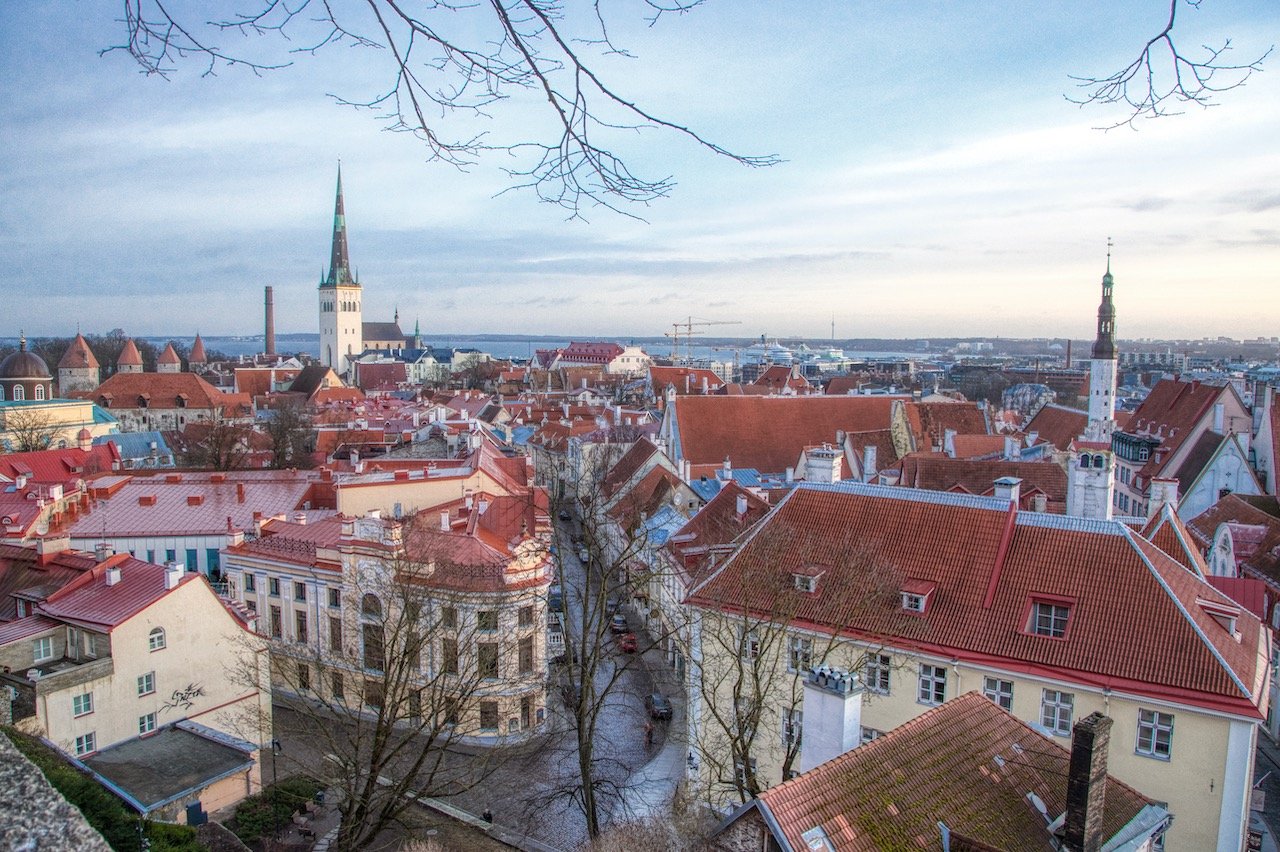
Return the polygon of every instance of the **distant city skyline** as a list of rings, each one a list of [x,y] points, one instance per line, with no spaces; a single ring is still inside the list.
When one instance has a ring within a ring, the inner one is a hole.
[[[364,319],[389,321],[397,306],[406,331],[419,319],[424,332],[657,337],[683,316],[742,321],[734,336],[827,339],[834,314],[837,338],[1090,337],[1110,235],[1120,338],[1271,337],[1280,313],[1280,152],[1262,140],[1280,138],[1280,56],[1213,108],[1106,133],[1094,130],[1116,114],[1070,105],[1071,74],[1109,73],[1128,63],[1168,14],[1160,2],[1087,2],[1059,10],[1009,2],[980,15],[948,5],[887,9],[818,2],[784,17],[762,2],[715,1],[652,28],[618,14],[611,33],[640,58],[599,63],[631,97],[739,152],[780,155],[788,162],[766,170],[746,170],[663,134],[646,132],[635,159],[678,180],[674,197],[637,211],[648,224],[588,209],[589,223],[563,221],[565,212],[506,187],[496,155],[466,173],[427,163],[420,144],[326,98],[327,91],[357,97],[377,84],[336,49],[259,78],[233,68],[202,78],[200,64],[180,65],[171,82],[142,77],[124,54],[96,55],[123,33],[114,9],[59,2],[10,4],[0,37],[11,71],[0,113],[6,205],[0,215],[0,258],[9,279],[5,336],[64,336],[119,326],[136,335],[261,333],[263,285],[274,286],[279,334],[316,331],[316,286],[327,258],[337,160],[342,159],[352,263],[364,282]],[[1236,60],[1253,59],[1278,40],[1280,9],[1274,3],[1215,0],[1179,13],[1183,47],[1231,40]],[[532,121],[527,106],[497,111],[497,125]]]

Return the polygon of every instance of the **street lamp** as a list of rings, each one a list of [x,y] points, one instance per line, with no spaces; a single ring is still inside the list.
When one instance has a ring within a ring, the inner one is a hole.
[[[273,837],[278,840],[279,830],[279,822],[276,807],[276,798],[278,794],[278,779],[277,758],[283,751],[283,746],[277,738],[273,738],[270,743],[272,754],[272,788],[268,800],[268,805],[271,809],[273,830]]]

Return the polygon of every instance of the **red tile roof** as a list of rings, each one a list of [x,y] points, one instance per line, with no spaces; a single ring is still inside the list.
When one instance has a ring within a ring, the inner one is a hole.
[[[905,402],[904,406],[908,421],[915,437],[917,449],[927,449],[943,445],[946,431],[950,430],[960,435],[989,435],[991,430],[986,411],[978,407],[977,403],[961,402]]]
[[[601,491],[607,498],[615,495],[619,489],[632,479],[658,452],[657,446],[644,437],[635,442],[605,474],[601,481]]]
[[[1067,474],[1061,466],[1051,461],[1028,462],[995,460],[983,461],[950,458],[945,456],[912,454],[903,459],[898,467],[900,478],[896,485],[935,491],[951,491],[988,496],[994,494],[994,481],[1002,477],[1016,477],[1021,479],[1019,506],[1025,509],[1033,509],[1036,493],[1045,495],[1048,512],[1061,514],[1066,512],[1067,490]]]
[[[133,366],[142,367],[143,361],[140,352],[132,339],[127,339],[122,347],[121,352],[117,359],[117,366]]]
[[[90,478],[95,474],[109,472],[118,468],[121,458],[118,447],[109,441],[92,447],[87,451],[73,447],[0,455],[0,479],[12,482],[19,476],[26,476],[29,483],[75,485],[77,480]]]
[[[686,581],[694,576],[703,565],[708,565],[712,549],[728,545],[756,525],[769,511],[769,503],[731,480],[725,483],[721,490],[679,530],[669,538],[666,546],[677,558],[678,564],[684,569]],[[738,497],[746,499],[746,513],[738,514]]]
[[[705,381],[706,393],[715,393],[724,386],[725,382],[711,370],[690,367],[650,365],[649,370],[650,383],[655,394],[660,395],[669,387],[673,387],[677,395],[702,394]]]
[[[981,847],[1006,852],[1049,852],[1058,848],[1046,820],[1026,799],[1033,792],[1044,804],[1051,819],[1065,812],[1070,756],[1069,750],[1039,733],[977,693],[968,693],[925,713],[884,736],[837,757],[793,779],[760,793],[758,801],[770,814],[794,850],[808,849],[802,834],[819,826],[837,849],[846,852],[940,848],[939,824]],[[1153,801],[1108,775],[1103,816],[1103,838],[1110,839]]]
[[[681,456],[695,465],[720,465],[727,456],[734,467],[753,468],[763,473],[780,473],[794,465],[804,447],[836,442],[836,431],[863,432],[890,429],[895,405],[902,401],[884,397],[837,397],[813,395],[789,397],[723,396],[683,396],[674,407]]]
[[[1118,523],[1025,512],[1015,513],[996,500],[899,488],[846,484],[834,486],[799,485],[718,570],[694,590],[689,600],[698,606],[767,613],[779,607],[779,579],[803,564],[831,566],[815,593],[793,601],[797,622],[854,636],[893,637],[892,644],[964,660],[975,660],[1082,683],[1223,709],[1253,718],[1260,717],[1266,671],[1266,638],[1257,619],[1244,613],[1237,623],[1242,639],[1237,642],[1197,601],[1230,602],[1155,546]],[[1026,632],[1029,607],[1036,595],[1053,595],[1074,600],[1067,637],[1053,640]],[[903,618],[896,600],[896,577],[937,582],[927,614]],[[854,596],[837,593],[844,588],[871,588]]]
[[[169,342],[161,354],[157,358],[157,364],[174,365],[181,365],[181,360],[174,347],[172,342]]]
[[[1142,530],[1142,535],[1189,570],[1203,577],[1208,574],[1209,570],[1200,551],[1195,545],[1193,536],[1171,505],[1165,503]]]
[[[110,377],[94,391],[79,395],[92,399],[106,408],[137,408],[140,397],[147,399],[147,407],[166,409],[185,407],[191,409],[222,410],[229,406],[242,406],[251,404],[251,400],[244,394],[225,394],[195,374],[182,372],[174,373],[128,373],[120,372]]]
[[[1047,404],[1041,408],[1024,428],[1025,433],[1037,433],[1040,440],[1053,445],[1056,449],[1065,451],[1076,438],[1083,434],[1088,421],[1088,413],[1054,404]]]
[[[1266,532],[1252,541],[1250,547],[1243,547],[1235,552],[1238,571],[1250,571],[1280,585],[1280,506],[1274,497],[1229,494],[1187,524],[1190,535],[1201,550],[1205,552],[1211,547],[1218,528],[1222,523],[1233,526],[1233,542],[1244,527],[1256,527]],[[1250,539],[1254,536],[1239,536]]]
[[[5,544],[0,544],[0,622],[14,619],[17,615],[15,593],[28,592],[22,596],[38,600],[46,597],[96,565],[94,555],[71,550],[61,551],[42,560],[34,548]]]

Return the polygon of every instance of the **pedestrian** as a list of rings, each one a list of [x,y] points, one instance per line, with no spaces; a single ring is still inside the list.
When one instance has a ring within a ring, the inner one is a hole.
[[[646,747],[652,747],[654,738],[654,727],[651,721],[646,721],[644,728],[645,732]]]

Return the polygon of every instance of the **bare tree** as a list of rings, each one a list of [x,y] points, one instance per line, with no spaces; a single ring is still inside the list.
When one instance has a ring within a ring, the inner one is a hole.
[[[384,830],[398,826],[418,798],[454,795],[470,789],[503,763],[509,754],[502,744],[496,700],[488,706],[500,662],[514,671],[519,641],[468,616],[469,597],[441,590],[437,574],[472,571],[476,567],[452,563],[432,553],[430,537],[411,525],[386,522],[366,555],[344,581],[342,615],[332,614],[327,631],[317,625],[306,635],[286,638],[278,609],[259,614],[261,631],[274,638],[272,683],[292,712],[276,714],[276,728],[296,743],[306,744],[306,753],[289,755],[304,772],[315,773],[334,794],[341,824],[333,848],[345,850],[367,849]],[[498,744],[468,749],[481,729],[494,731]],[[499,609],[503,602],[491,596],[487,603]],[[366,557],[383,551],[373,562]]]
[[[605,57],[628,58],[632,55],[613,41],[602,2],[595,2],[581,15],[561,0],[490,0],[474,3],[432,2],[422,8],[396,0],[345,3],[338,0],[253,0],[248,11],[223,20],[203,21],[173,12],[163,0],[123,0],[124,40],[102,52],[125,51],[149,74],[168,76],[182,60],[202,60],[206,74],[237,66],[259,74],[291,64],[294,58],[339,45],[361,49],[367,59],[385,67],[387,88],[363,97],[334,97],[341,104],[377,111],[389,130],[409,132],[426,144],[432,158],[465,169],[487,152],[506,152],[518,164],[506,169],[516,187],[532,188],[541,200],[560,205],[577,217],[586,206],[600,205],[618,211],[633,203],[646,204],[669,194],[676,184],[671,176],[640,176],[610,144],[649,128],[672,132],[717,155],[753,167],[775,164],[777,157],[740,155],[706,138],[690,128],[649,111],[608,80],[601,65]],[[483,118],[514,96],[540,104],[554,129],[544,140],[499,139],[471,128],[471,117]],[[215,42],[225,35],[273,36],[260,57],[224,50]],[[665,15],[688,13],[704,0],[644,0],[651,25]]]
[[[315,445],[315,435],[311,418],[302,402],[294,399],[285,399],[278,402],[271,410],[271,417],[265,422],[264,430],[271,443],[271,467],[276,469],[311,467],[310,454]]]
[[[37,408],[10,406],[3,411],[3,432],[7,434],[8,449],[13,452],[28,452],[46,450],[51,446],[61,430],[53,421],[48,412]]]
[[[255,435],[251,428],[230,423],[218,414],[212,422],[189,423],[184,430],[173,434],[174,444],[181,448],[179,454],[184,465],[195,468],[219,471],[238,470],[247,468]]]
[[[1215,104],[1218,95],[1244,85],[1254,71],[1259,71],[1274,47],[1269,47],[1257,58],[1243,62],[1234,62],[1227,56],[1232,49],[1230,38],[1218,46],[1202,45],[1203,55],[1195,59],[1175,41],[1174,30],[1178,12],[1183,4],[1198,10],[1203,0],[1169,0],[1168,17],[1162,29],[1146,41],[1135,59],[1123,68],[1104,76],[1072,76],[1084,93],[1066,98],[1076,104],[1122,105],[1128,114],[1104,129],[1131,126],[1140,118],[1156,118],[1178,114],[1182,106],[1192,104],[1207,107]]]
[[[860,565],[856,584],[849,566],[808,566],[801,575],[780,567],[788,564],[787,554],[806,551],[805,542],[772,533],[753,544],[752,568],[732,573],[732,582],[719,588],[723,602],[699,618],[697,629],[689,633],[699,645],[688,653],[695,662],[692,677],[700,709],[692,751],[700,772],[700,795],[715,808],[723,805],[726,794],[744,803],[798,770],[802,742],[804,678],[811,669],[838,662],[862,676],[873,658],[879,666],[882,647],[873,639],[852,659],[842,650],[847,644],[833,632],[817,632],[805,626],[812,621],[815,595],[820,595],[822,609],[839,613],[842,623],[861,626],[869,622],[883,626],[885,612],[892,612],[901,589],[898,573],[882,558],[848,542],[835,549]],[[757,767],[775,754],[781,754],[781,778],[765,779]],[[743,602],[770,600],[768,608],[742,606]],[[717,664],[709,667],[698,663],[713,658]]]

